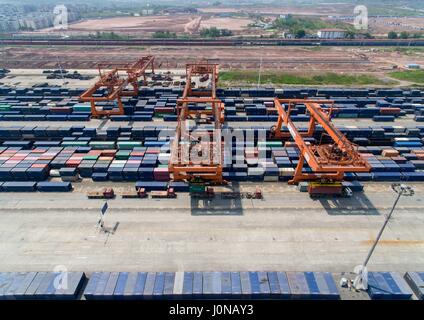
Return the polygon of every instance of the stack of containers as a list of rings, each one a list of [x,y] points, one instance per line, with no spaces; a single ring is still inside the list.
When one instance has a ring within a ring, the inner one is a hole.
[[[19,148],[5,148],[0,151],[0,180],[7,181],[25,181],[29,180],[36,181],[41,181],[47,179],[49,173],[50,167],[49,165],[57,153],[56,148],[39,148],[32,150],[23,150]]]
[[[72,167],[68,168],[64,167],[59,170],[60,178],[61,176],[62,181],[67,182],[74,182],[78,180],[79,178],[79,176],[77,168]]]

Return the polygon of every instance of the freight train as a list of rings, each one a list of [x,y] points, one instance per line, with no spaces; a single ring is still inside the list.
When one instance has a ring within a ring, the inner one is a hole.
[[[424,39],[187,39],[137,39],[115,40],[79,39],[52,39],[44,38],[22,39],[10,39],[0,39],[0,45],[38,45],[91,46],[143,46],[147,45],[168,46],[400,46],[404,47],[415,46],[424,46]]]

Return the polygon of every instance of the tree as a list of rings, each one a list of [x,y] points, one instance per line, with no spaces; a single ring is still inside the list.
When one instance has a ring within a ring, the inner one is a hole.
[[[356,34],[355,33],[353,30],[347,30],[346,33],[346,38],[350,39],[354,39]]]
[[[171,32],[167,30],[168,31],[157,31],[152,34],[152,38],[163,38],[168,39],[173,38],[177,38],[177,37],[176,33],[171,33]]]
[[[212,28],[204,28],[200,31],[200,35],[203,37],[210,37],[212,38],[224,36],[232,36],[233,34],[231,30],[225,29],[219,29],[215,27],[210,27]]]
[[[393,31],[390,31],[388,34],[388,39],[397,39],[398,37],[397,33]]]
[[[233,32],[231,30],[227,29],[223,29],[219,30],[221,31],[221,36],[232,36],[233,34]]]
[[[403,31],[402,33],[401,31],[400,38],[403,39],[408,39],[409,35],[409,33],[405,31]]]
[[[295,38],[303,38],[307,35],[306,34],[305,30],[301,29],[297,30],[296,30],[295,34]]]

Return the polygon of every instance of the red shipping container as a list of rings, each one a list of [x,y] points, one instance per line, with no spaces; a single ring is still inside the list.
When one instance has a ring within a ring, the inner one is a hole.
[[[34,164],[30,166],[32,167],[30,168],[46,168],[49,166],[45,164]]]
[[[37,149],[39,148],[32,150],[32,153],[43,153],[47,151],[44,149]]]
[[[158,113],[162,113],[163,115],[163,113],[172,114],[174,113],[174,109],[170,107],[155,107],[154,110],[154,112]]]
[[[143,157],[145,153],[145,152],[134,151],[130,153],[130,156],[137,157]]]
[[[400,108],[380,108],[380,114],[385,115],[395,115],[400,114],[401,110]]]
[[[118,150],[111,149],[107,149],[105,150],[101,150],[101,153],[99,153],[103,156],[113,156],[111,157],[115,156],[115,155],[117,151]]]
[[[147,154],[158,154],[160,153],[160,149],[158,148],[148,148],[146,151]]]
[[[155,168],[153,172],[154,178],[157,181],[169,181],[170,177],[169,171],[168,168]]]
[[[100,161],[111,161],[115,158],[112,157],[102,156],[97,159]]]
[[[286,141],[284,146],[287,147],[297,147],[296,143],[294,142],[292,142]]]

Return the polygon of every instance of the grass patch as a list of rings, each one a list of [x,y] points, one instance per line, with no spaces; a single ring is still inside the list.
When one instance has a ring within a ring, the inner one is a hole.
[[[384,53],[387,52],[397,52],[401,54],[408,55],[419,55],[424,53],[424,47],[382,47],[384,48],[378,47],[372,47],[372,50],[375,51]]]
[[[348,24],[343,22],[333,21],[327,21],[320,18],[315,17],[303,16],[296,16],[289,14],[284,18],[280,18],[276,19],[273,23],[273,27],[276,29],[285,30],[290,30],[291,33],[295,33],[297,30],[301,29],[306,30],[310,32],[326,28],[339,28],[348,29],[352,27]]]
[[[339,74],[330,72],[317,75],[304,76],[302,75],[296,75],[280,72],[264,71],[261,76],[261,84],[265,85],[269,84],[278,85],[282,84],[293,85],[341,85],[345,86],[362,85],[383,85],[394,84],[397,82],[389,82],[381,80],[376,77],[371,75]],[[229,84],[233,83],[256,84],[258,83],[258,71],[225,71],[220,73],[220,81]]]
[[[401,71],[391,72],[389,75],[394,78],[400,80],[424,84],[424,70],[408,70],[406,71]]]

